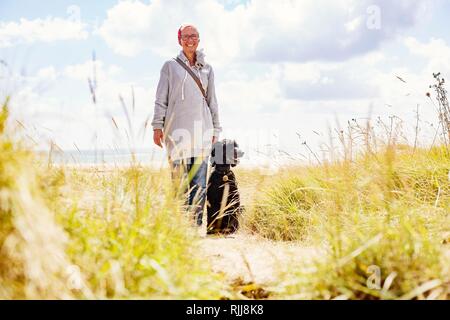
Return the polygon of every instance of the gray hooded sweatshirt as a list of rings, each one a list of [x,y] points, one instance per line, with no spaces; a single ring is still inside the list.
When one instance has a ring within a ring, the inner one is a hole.
[[[164,135],[164,142],[170,160],[177,160],[192,157],[200,157],[209,155],[213,135],[217,137],[221,131],[219,119],[217,99],[215,94],[214,75],[212,67],[204,61],[204,53],[199,49],[196,53],[196,64],[191,67],[188,60],[182,50],[178,56],[199,78],[207,95],[206,102],[199,87],[192,77],[178,62],[173,59],[165,62],[162,68],[156,94],[155,109],[152,123],[153,129],[163,129]]]

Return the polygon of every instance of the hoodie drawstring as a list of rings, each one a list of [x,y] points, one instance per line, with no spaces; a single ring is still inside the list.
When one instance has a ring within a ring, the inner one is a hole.
[[[184,102],[185,97],[184,94],[184,88],[185,84],[188,74],[187,70],[186,72],[185,70],[185,76],[182,83],[181,93],[182,97],[181,97]],[[197,68],[198,77],[203,88],[204,88],[204,87],[201,77],[200,72]]]
[[[185,83],[188,73],[189,72],[185,71],[185,75],[184,79],[182,83],[182,90],[181,92],[182,96],[182,100],[184,100],[184,87]]]

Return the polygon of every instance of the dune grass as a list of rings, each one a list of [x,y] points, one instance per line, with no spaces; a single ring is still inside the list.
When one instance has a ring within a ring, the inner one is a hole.
[[[90,178],[90,184],[80,181],[80,172],[68,172],[69,190],[82,188],[80,198],[85,201],[68,201],[66,207],[71,210],[58,216],[60,221],[72,240],[69,244],[68,251],[74,262],[88,278],[98,297],[131,298],[141,298],[216,299],[225,295],[224,287],[219,276],[211,273],[207,262],[198,254],[198,238],[176,198],[170,194],[171,188],[165,181],[171,180],[156,171],[135,167],[106,173],[84,172],[81,176]],[[86,193],[93,197],[90,204]]]
[[[102,173],[98,168],[84,170],[44,165],[22,142],[14,138],[6,128],[7,108],[5,103],[0,119],[0,204],[0,299],[58,299],[85,298],[216,299],[229,296],[228,288],[219,275],[211,272],[208,263],[198,252],[198,238],[177,198],[171,194],[172,190],[164,171],[159,172],[134,165],[126,169],[109,170]]]
[[[450,157],[448,148],[444,146],[428,149],[414,148],[404,145],[379,141],[377,146],[365,146],[350,158],[325,162],[321,164],[286,169],[271,183],[266,185],[245,217],[245,226],[253,232],[274,240],[299,241],[315,245],[322,253],[311,268],[300,265],[293,265],[290,272],[274,290],[279,297],[317,299],[343,298],[352,299],[384,299],[445,298],[449,296],[450,277],[448,237],[450,229]]]
[[[396,130],[380,134],[352,122],[345,135],[341,130],[338,137],[342,148],[339,156],[319,163],[281,168],[277,174],[266,176],[255,170],[236,168],[245,211],[242,228],[263,237],[317,248],[318,255],[311,264],[294,262],[287,273],[268,288],[271,298],[308,299],[448,299],[450,291],[450,152],[446,143],[426,149],[401,143]],[[140,299],[213,299],[243,297],[234,294],[233,288],[221,274],[212,272],[208,259],[201,254],[197,232],[170,184],[169,171],[149,169],[133,162],[127,167],[72,168],[53,164],[36,156],[22,139],[17,138],[8,120],[7,101],[0,112],[0,299]]]

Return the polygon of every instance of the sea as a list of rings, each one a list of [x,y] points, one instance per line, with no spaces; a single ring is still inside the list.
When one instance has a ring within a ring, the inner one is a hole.
[[[44,161],[54,165],[64,165],[72,167],[96,167],[100,166],[111,167],[124,167],[136,164],[157,169],[168,167],[167,154],[161,150],[143,149],[132,150],[128,149],[119,149],[113,150],[109,149],[89,150],[57,150],[55,149],[50,152],[49,150],[44,151],[42,150],[37,152]],[[267,156],[255,153],[247,153],[240,159],[239,168],[259,169],[270,175],[275,173],[282,167],[292,165],[297,165],[303,162],[299,159],[294,159],[286,157],[282,155],[274,156]]]

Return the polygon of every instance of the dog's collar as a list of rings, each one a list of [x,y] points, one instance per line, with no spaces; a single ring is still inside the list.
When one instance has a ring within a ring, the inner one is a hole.
[[[225,174],[229,172],[230,171],[231,171],[230,165],[224,166],[226,167],[221,166],[217,166],[216,164],[215,168],[215,172],[216,171],[220,173]]]

